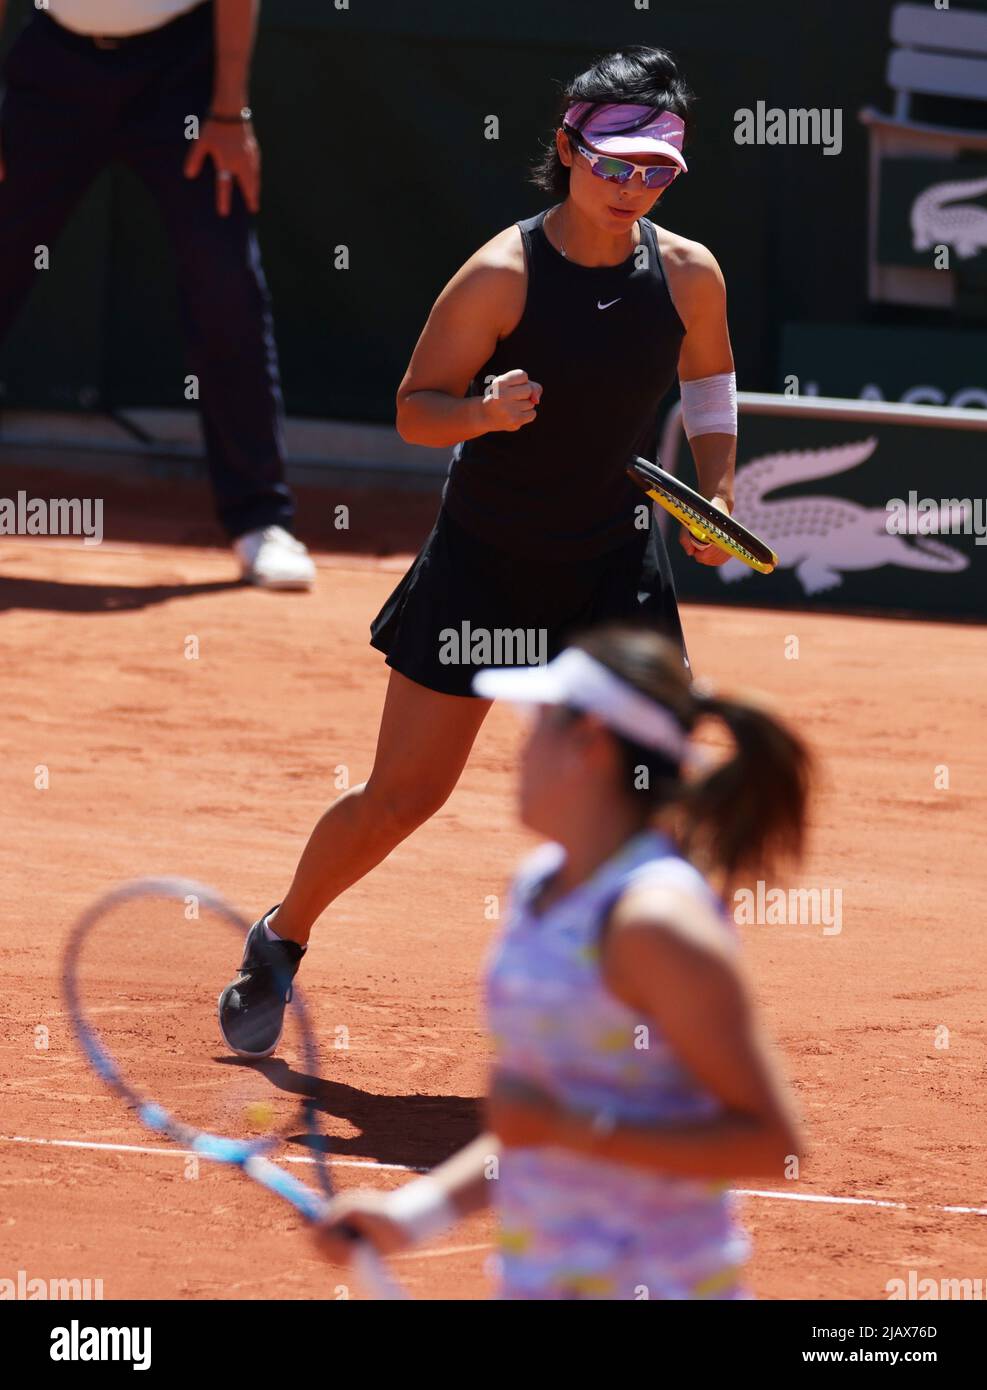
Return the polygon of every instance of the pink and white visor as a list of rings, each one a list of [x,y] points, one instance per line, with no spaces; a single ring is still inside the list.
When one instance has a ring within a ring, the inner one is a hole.
[[[564,117],[565,124],[578,131],[594,150],[614,156],[656,154],[670,159],[683,172],[687,172],[687,164],[681,152],[684,141],[684,122],[675,114],[644,105],[615,103],[598,106],[591,102],[575,102],[567,110]]]

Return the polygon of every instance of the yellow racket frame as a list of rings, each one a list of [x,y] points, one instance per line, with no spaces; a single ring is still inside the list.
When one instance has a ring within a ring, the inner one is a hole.
[[[674,500],[654,489],[647,489],[647,495],[689,530],[692,536],[700,543],[711,543],[760,573],[771,574],[779,561],[777,556],[772,550],[770,563],[760,560],[718,526],[709,522],[683,502]]]

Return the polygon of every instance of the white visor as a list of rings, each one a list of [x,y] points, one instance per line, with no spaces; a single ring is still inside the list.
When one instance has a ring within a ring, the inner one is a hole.
[[[579,648],[568,648],[547,665],[513,668],[487,669],[474,676],[472,684],[475,693],[484,698],[505,700],[522,705],[564,705],[597,715],[607,727],[642,746],[662,753],[674,763],[682,762],[689,750],[687,734],[672,713],[623,681],[601,663]]]

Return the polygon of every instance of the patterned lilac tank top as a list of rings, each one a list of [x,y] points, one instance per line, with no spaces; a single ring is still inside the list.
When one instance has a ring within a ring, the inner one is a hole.
[[[719,1103],[690,1077],[648,1018],[642,1018],[606,990],[599,971],[599,935],[610,909],[626,889],[643,881],[673,885],[724,912],[708,884],[663,835],[651,830],[633,838],[586,882],[536,916],[531,903],[565,858],[557,844],[544,844],[523,863],[513,883],[507,925],[493,949],[486,980],[486,1006],[499,1069],[532,1082],[570,1110],[593,1115],[605,1112],[617,1122],[652,1125],[703,1120],[716,1113]],[[734,1201],[722,1183],[680,1179],[558,1148],[512,1149],[504,1151],[493,1193],[500,1221],[501,1297],[512,1299],[716,1299],[746,1297],[739,1275],[749,1253],[748,1239],[735,1220]]]

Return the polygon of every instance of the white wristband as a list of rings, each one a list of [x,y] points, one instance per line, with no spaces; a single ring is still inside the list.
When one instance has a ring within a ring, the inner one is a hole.
[[[457,1221],[458,1214],[454,1205],[440,1183],[432,1177],[424,1176],[409,1183],[389,1197],[387,1215],[402,1227],[410,1241],[415,1244],[420,1244],[440,1234]]]
[[[683,426],[688,440],[707,433],[722,433],[737,436],[736,376],[734,371],[696,380],[680,382]]]

